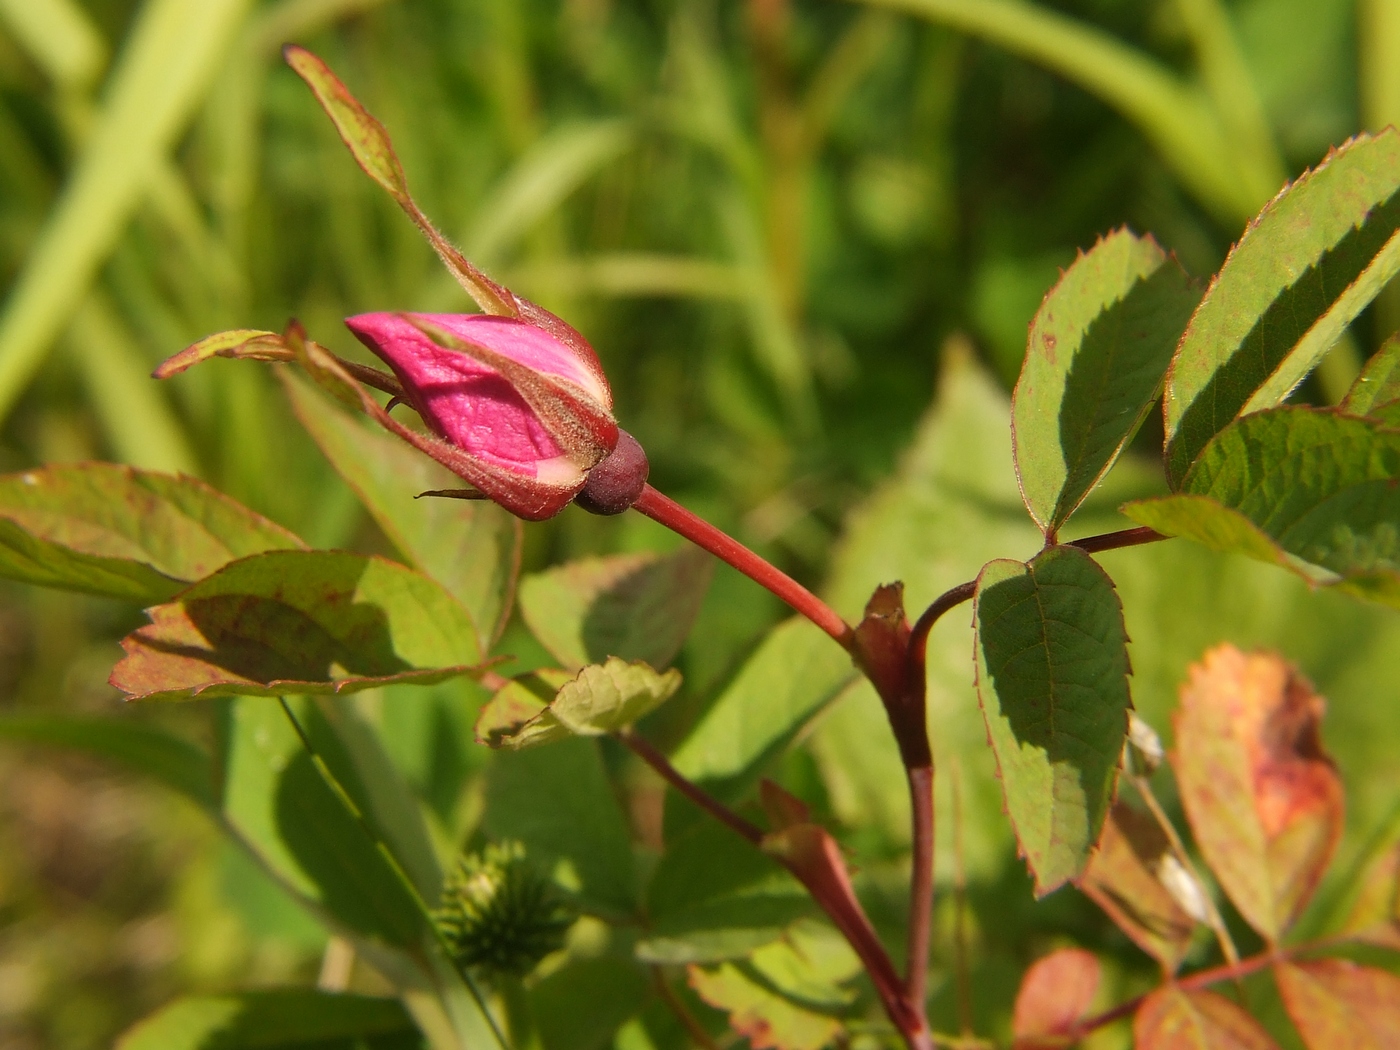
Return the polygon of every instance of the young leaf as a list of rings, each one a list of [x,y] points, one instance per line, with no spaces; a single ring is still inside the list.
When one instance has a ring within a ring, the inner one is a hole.
[[[134,1026],[118,1039],[114,1050],[232,1050],[239,1047],[297,1050],[312,1045],[331,1049],[372,1044],[377,1050],[417,1050],[423,1039],[399,1000],[301,989],[287,989],[180,998]]]
[[[1310,1050],[1389,1050],[1400,1045],[1400,977],[1379,969],[1364,967],[1344,959],[1324,959],[1305,963],[1279,963],[1274,966],[1274,975],[1287,1012]]]
[[[697,994],[708,1004],[729,1014],[729,1023],[735,1033],[748,1039],[753,1050],[822,1050],[841,1036],[845,1029],[839,1020],[801,1007],[752,980],[733,964],[725,963],[711,971],[693,965],[687,968],[688,981]]]
[[[1158,396],[1177,341],[1200,297],[1181,268],[1148,237],[1140,239],[1124,228],[1100,240],[1087,254],[1081,254],[1047,295],[1031,326],[1027,353],[1013,398],[1013,431],[1016,470],[1028,511],[1046,534],[1052,537],[1113,463]]]
[[[1050,547],[1028,563],[1000,561],[989,563],[979,575],[975,608],[977,688],[988,733],[998,763],[1007,808],[1040,896],[1081,873],[1098,838],[1113,796],[1131,701],[1127,679],[1129,668],[1121,609],[1111,581],[1088,555],[1072,547]]]
[[[1339,406],[1341,410],[1349,414],[1365,416],[1370,414],[1372,409],[1400,399],[1400,333],[1390,337],[1366,364]]]
[[[569,672],[550,668],[543,668],[515,677],[499,688],[490,700],[480,708],[474,727],[475,742],[495,749],[505,745],[528,723],[545,712],[560,688],[574,677]]]
[[[792,875],[759,850],[713,821],[697,823],[669,843],[647,886],[646,901],[649,923],[647,935],[636,947],[638,958],[651,963],[708,963],[743,957],[754,949],[778,939],[792,921],[813,911],[811,899]]]
[[[578,560],[523,579],[520,590],[521,613],[533,634],[556,659],[573,670],[611,657],[643,661],[659,669],[669,665],[683,644],[703,600],[713,572],[714,558],[698,548],[687,545],[670,554],[641,553]]]
[[[1375,136],[1358,135],[1281,193],[1254,220],[1211,285],[1185,333],[1167,378],[1164,405],[1168,477],[1175,488],[1209,440],[1241,413],[1272,407],[1284,399],[1400,268],[1400,135],[1391,128]]]
[[[610,657],[604,664],[584,667],[576,676],[562,684],[549,704],[522,723],[509,728],[494,724],[487,738],[491,746],[518,749],[569,738],[573,736],[601,736],[623,729],[649,713],[674,694],[681,684],[681,674],[673,669],[662,675],[640,660],[632,663]],[[502,706],[492,699],[493,721],[504,717]],[[508,704],[516,699],[517,694],[507,699]]]
[[[1134,1019],[1134,1050],[1277,1050],[1277,1046],[1260,1024],[1241,1008],[1219,994],[1208,991],[1185,991],[1174,985],[1166,985],[1149,995],[1139,1007]]]
[[[378,428],[368,427],[293,372],[279,372],[296,415],[336,470],[354,490],[370,515],[411,565],[436,580],[462,603],[472,618],[482,645],[481,660],[504,628],[511,612],[523,538],[521,521],[493,502],[419,497],[423,492],[460,487],[460,479],[417,451]]]
[[[0,739],[74,749],[114,762],[133,772],[162,782],[206,809],[216,807],[213,766],[207,753],[193,744],[156,727],[117,717],[85,717],[61,715],[11,715],[0,716]]]
[[[1025,973],[1015,1001],[1012,1025],[1014,1050],[1036,1050],[1067,1045],[1075,1026],[1087,1016],[1097,994],[1101,979],[1101,965],[1092,953],[1079,949],[1060,949],[1038,960]]]
[[[673,756],[673,765],[690,779],[718,782],[721,793],[731,798],[752,788],[764,763],[783,751],[801,729],[857,674],[847,654],[820,630],[804,619],[796,618],[779,625],[768,636]]]
[[[165,600],[179,591],[184,583],[202,578],[235,559],[265,551],[305,547],[296,536],[194,478],[161,474],[105,462],[37,469],[0,477],[0,574],[31,583],[148,603]]]
[[[600,756],[596,741],[581,738],[563,741],[551,748],[498,753],[488,775],[484,831],[493,838],[518,840],[524,844],[531,859],[547,867],[557,865],[567,877],[563,881],[576,883],[583,906],[610,914],[631,914],[635,908],[636,884],[628,826]]]
[[[125,655],[112,672],[111,683],[134,699],[187,699],[203,696],[345,693],[396,682],[434,683],[475,670],[476,633],[464,609],[433,581],[387,560],[344,552],[272,552],[237,561],[183,592],[176,601],[147,610],[152,622],[123,639]]]
[[[1343,788],[1331,761],[1322,750],[1318,729],[1325,703],[1295,669],[1273,653],[1246,654],[1228,644],[1208,651],[1201,664],[1192,665],[1175,720],[1176,750],[1172,757],[1182,802],[1201,852],[1242,916],[1266,939],[1277,942],[1310,899],[1335,850],[1343,826]]]
[[[1400,433],[1378,422],[1324,410],[1289,407],[1252,414],[1233,422],[1211,442],[1184,480],[1181,495],[1129,503],[1122,510],[1133,519],[1171,535],[1188,536],[1216,550],[1235,551],[1290,568],[1314,582],[1337,582],[1346,589],[1392,604],[1400,603],[1400,537],[1394,525],[1400,516]]]
[[[1166,835],[1153,819],[1120,801],[1111,810],[1097,849],[1077,884],[1138,946],[1158,960],[1167,972],[1174,972],[1188,952],[1197,920],[1177,897],[1184,879],[1196,894],[1203,891],[1171,853]]]

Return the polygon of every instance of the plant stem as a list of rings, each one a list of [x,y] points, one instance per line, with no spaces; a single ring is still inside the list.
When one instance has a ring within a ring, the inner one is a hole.
[[[713,554],[767,589],[828,634],[843,647],[849,647],[852,630],[838,614],[812,592],[733,538],[664,495],[648,484],[632,507],[638,511]]]
[[[1149,527],[1143,526],[1097,535],[1069,542],[1066,546],[1073,546],[1087,553],[1093,553],[1155,542],[1171,538]]]
[[[921,681],[924,673],[926,661],[926,643],[932,628],[945,613],[973,597],[976,589],[976,581],[969,581],[950,589],[933,602],[918,619],[911,631],[909,642],[910,659],[915,663]]]
[[[934,858],[933,769],[931,765],[906,768],[911,798],[913,833],[913,870],[911,876],[910,912],[905,986],[907,995],[922,1017],[926,998],[926,981],[931,935],[933,896]]]
[[[625,730],[617,735],[619,740],[682,795],[755,846],[760,846],[764,837],[763,831],[731,810],[680,773],[659,750],[634,731]]]

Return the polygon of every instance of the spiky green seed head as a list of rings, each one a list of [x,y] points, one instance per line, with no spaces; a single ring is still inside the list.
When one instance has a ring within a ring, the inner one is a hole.
[[[556,885],[527,862],[524,846],[517,842],[503,842],[463,856],[444,886],[440,906],[433,915],[458,967],[476,970],[487,977],[525,976],[546,956],[562,947],[568,930],[576,917]]]

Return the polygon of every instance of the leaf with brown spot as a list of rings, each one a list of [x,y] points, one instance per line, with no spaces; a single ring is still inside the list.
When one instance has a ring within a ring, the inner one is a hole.
[[[1260,1024],[1238,1006],[1218,994],[1207,991],[1186,991],[1174,985],[1167,985],[1150,994],[1139,1007],[1134,1020],[1134,1050],[1277,1050],[1277,1046]]]
[[[1167,972],[1174,972],[1189,949],[1196,923],[1163,881],[1164,866],[1176,862],[1165,834],[1150,816],[1118,801],[1111,811],[1097,850],[1077,885],[1141,948],[1158,960]]]
[[[1242,916],[1264,937],[1275,942],[1291,925],[1311,897],[1336,848],[1344,817],[1343,789],[1334,766],[1322,749],[1318,731],[1325,703],[1296,669],[1274,653],[1245,653],[1227,644],[1208,651],[1181,689],[1181,706],[1175,719],[1177,747],[1173,759],[1182,801],[1202,853]]]
[[[123,638],[124,657],[116,666],[109,681],[131,699],[188,699],[203,696],[345,693],[397,682],[431,684],[478,670],[476,633],[466,610],[433,580],[383,558],[328,551],[279,551],[243,558],[185,590],[173,601],[148,610],[152,623]]]
[[[1274,975],[1287,1012],[1310,1050],[1393,1050],[1400,1045],[1400,977],[1375,968],[1364,967],[1344,959],[1323,959],[1318,961],[1296,964],[1280,963],[1274,967]]]
[[[1102,968],[1093,953],[1078,949],[1060,949],[1038,960],[1024,975],[1015,1002],[1012,1025],[1014,1050],[1045,1050],[1069,1045],[1074,1029],[1087,1015],[1099,988]]]

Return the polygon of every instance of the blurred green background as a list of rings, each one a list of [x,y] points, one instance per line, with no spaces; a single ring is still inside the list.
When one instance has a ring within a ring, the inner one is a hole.
[[[339,318],[372,309],[461,310],[468,303],[394,205],[359,172],[277,48],[292,39],[322,54],[390,131],[422,208],[490,273],[571,320],[599,349],[624,423],[649,450],[654,482],[855,612],[875,582],[903,577],[917,606],[996,556],[1026,556],[1036,546],[1011,473],[1005,406],[1035,306],[1076,251],[1118,224],[1153,233],[1198,277],[1214,272],[1251,215],[1284,183],[1353,133],[1400,119],[1400,2],[1391,0],[888,0],[0,0],[0,472],[93,457],[197,474],[321,546],[388,547],[294,421],[270,373],[220,361],[161,386],[145,378],[155,363],[206,333],[233,327],[279,328],[294,314],[327,346],[357,353]],[[272,892],[191,808],[158,789],[58,751],[0,746],[0,1050],[95,1047],[178,991],[316,978],[325,936]],[[1165,731],[1175,682],[1209,642],[1271,643],[1302,664],[1334,701],[1327,736],[1351,790],[1350,858],[1386,826],[1395,797],[1400,633],[1394,616],[1305,590],[1282,575],[1173,544],[1103,557],[1124,591],[1140,708]],[[1069,892],[1033,907],[1003,820],[970,693],[970,644],[961,615],[935,633],[933,720],[941,757],[962,756],[980,1010],[994,1029],[1026,961],[1063,935],[1128,958],[1131,952]],[[115,712],[106,676],[140,611],[119,604],[0,583],[0,711]],[[898,868],[905,839],[902,790],[872,697],[853,692],[783,764],[785,781],[820,804],[880,885],[882,864]],[[720,572],[683,661],[688,696],[653,727],[674,743],[781,609],[745,580]],[[647,522],[570,513],[526,531],[526,571],[572,556],[664,543]],[[1332,400],[1399,317],[1394,295],[1369,310],[1301,396]],[[453,833],[469,830],[480,753],[462,740],[451,770],[407,769]],[[1084,532],[1121,527],[1115,503],[1160,486],[1152,422],[1078,526]],[[205,737],[208,711],[119,711]],[[429,732],[407,715],[390,737]],[[503,650],[529,650],[517,628]]]

